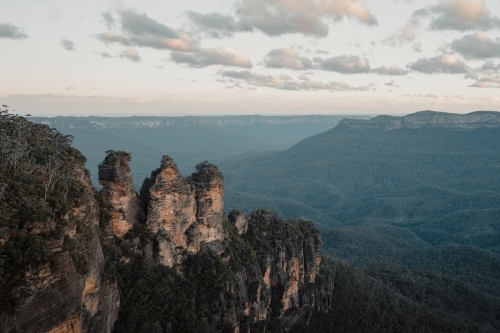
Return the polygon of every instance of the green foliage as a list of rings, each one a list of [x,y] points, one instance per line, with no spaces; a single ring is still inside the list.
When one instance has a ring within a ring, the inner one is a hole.
[[[6,311],[13,311],[23,296],[11,292],[24,281],[24,274],[29,270],[35,270],[43,264],[50,264],[51,269],[55,269],[55,260],[46,242],[60,240],[68,223],[65,219],[74,201],[80,199],[86,186],[78,182],[75,171],[75,165],[83,166],[85,158],[79,151],[71,147],[73,137],[65,135],[45,125],[32,123],[23,117],[9,113],[6,105],[0,111],[0,228],[7,237],[0,247],[0,314]],[[89,271],[84,256],[75,249],[71,254],[78,271],[82,274]],[[88,228],[79,223],[78,231],[90,236]]]
[[[19,303],[24,295],[10,293],[14,288],[22,284],[25,271],[31,268],[36,268],[43,264],[54,264],[52,254],[47,248],[43,238],[35,235],[30,235],[24,230],[20,230],[10,237],[9,241],[4,244],[0,249],[0,314],[6,312],[12,312]]]
[[[398,286],[403,287],[402,280],[395,286],[390,286],[389,281],[395,283],[399,278],[399,273],[393,279],[385,278],[386,286],[380,281],[367,276],[364,272],[336,259],[324,258],[321,267],[322,273],[334,279],[335,285],[332,296],[332,310],[328,313],[316,312],[307,325],[299,324],[291,331],[295,333],[304,332],[404,332],[465,332],[496,332],[499,328],[495,322],[489,322],[489,318],[498,321],[498,312],[496,308],[487,309],[487,302],[483,304],[476,303],[469,306],[467,310],[477,311],[486,310],[483,316],[479,311],[477,314],[463,313],[452,305],[440,303],[442,301],[449,302],[456,296],[462,306],[467,302],[467,294],[456,290],[446,289],[444,285],[438,288],[427,295],[425,288],[433,288],[437,286],[428,283],[423,276],[420,280],[421,286],[406,286],[409,288],[401,293]],[[417,292],[412,296],[423,295],[426,299],[420,300],[409,298],[412,292]],[[453,295],[446,295],[451,290]]]

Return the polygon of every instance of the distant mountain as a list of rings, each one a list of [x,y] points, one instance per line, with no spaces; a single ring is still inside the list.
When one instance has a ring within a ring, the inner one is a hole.
[[[344,116],[265,116],[253,115],[247,116],[180,117],[145,117],[141,116],[127,117],[56,117],[52,118],[38,117],[30,117],[32,121],[49,125],[75,137],[74,144],[88,159],[86,166],[90,171],[93,182],[97,185],[97,164],[106,156],[105,151],[110,149],[128,151],[133,155],[134,184],[139,188],[143,180],[158,163],[158,156],[168,154],[176,160],[182,174],[187,175],[193,171],[193,166],[204,160],[215,162],[259,152],[285,149],[305,138],[335,127]]]
[[[299,216],[313,220],[322,228],[325,244],[324,251],[362,266],[383,262],[393,262],[412,268],[436,270],[468,281],[475,280],[464,271],[454,273],[440,265],[428,265],[436,258],[454,258],[453,262],[467,269],[474,262],[476,274],[492,276],[489,284],[500,288],[500,270],[491,275],[491,261],[500,264],[500,112],[478,112],[462,115],[425,111],[403,117],[381,116],[366,120],[344,119],[333,129],[306,139],[284,151],[265,153],[220,164],[226,178],[227,198],[227,209],[238,207],[248,211],[260,206],[269,207],[286,216]],[[412,258],[420,257],[423,261],[415,262]],[[486,288],[482,281],[477,286]]]

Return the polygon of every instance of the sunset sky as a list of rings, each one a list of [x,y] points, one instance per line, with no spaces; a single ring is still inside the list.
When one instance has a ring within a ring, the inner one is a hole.
[[[239,0],[235,1],[203,0],[121,1],[1,0],[0,23],[0,101],[22,114],[46,115],[135,115],[304,114],[404,114],[427,109],[463,113],[478,110],[500,110],[500,0],[458,0],[427,1],[395,0]]]

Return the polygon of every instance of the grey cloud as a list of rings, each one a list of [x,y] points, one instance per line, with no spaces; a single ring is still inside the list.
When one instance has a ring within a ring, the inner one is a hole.
[[[401,45],[405,43],[414,41],[417,37],[417,31],[422,27],[423,19],[430,18],[430,23],[429,28],[435,30],[450,30],[463,31],[476,29],[487,30],[495,28],[500,28],[500,19],[493,15],[483,0],[440,0],[439,4],[422,8],[414,12],[406,24],[400,30],[383,40],[384,43],[391,46]],[[422,47],[416,44],[413,47],[415,51],[420,52]]]
[[[376,19],[366,6],[363,0],[339,0],[305,1],[261,0],[243,0],[238,3],[235,18],[218,14],[201,14],[190,12],[194,24],[207,27],[214,36],[230,36],[236,32],[247,31],[255,28],[270,36],[277,36],[289,33],[297,33],[319,37],[324,37],[328,35],[329,29],[327,20],[339,21],[345,17],[358,19],[362,23],[368,25],[377,25]]]
[[[144,13],[141,14],[136,12],[133,10],[127,9],[129,10],[123,10],[119,13],[121,17],[122,30],[129,33],[136,35],[144,35],[149,34],[162,37],[169,38],[178,38],[179,34],[173,29],[155,20],[150,18]]]
[[[306,81],[310,81],[309,77],[305,74],[301,74],[297,77],[301,80]]]
[[[489,30],[493,28],[500,27],[500,21],[498,17],[492,15],[491,12],[483,0],[442,0],[438,5],[430,8],[432,12],[439,15],[431,20],[430,28],[437,30],[456,30],[461,31],[475,29]]]
[[[125,46],[129,46],[133,45],[143,47],[148,47],[156,49],[167,49],[188,52],[199,50],[198,41],[192,39],[188,34],[177,31],[155,20],[148,17],[145,13],[139,14],[132,10],[128,9],[119,11],[121,23],[121,28],[124,33],[118,34],[111,32],[99,33],[95,37],[106,44],[117,43]]]
[[[224,15],[214,12],[207,14],[203,14],[192,11],[188,11],[187,14],[191,21],[198,31],[203,33],[213,38],[231,37],[238,32],[248,32],[253,31],[253,26],[247,22],[241,20],[237,20],[232,16],[228,15]]]
[[[201,49],[200,51],[188,54],[180,52],[172,52],[170,60],[177,63],[183,63],[187,64],[191,67],[197,68],[201,68],[213,65],[218,65],[239,67],[246,68],[252,68],[253,66],[250,60],[245,56],[234,52],[224,47],[220,47],[215,49]]]
[[[109,11],[104,13],[103,12],[102,16],[104,19],[109,30],[110,29],[113,27],[115,27],[115,21],[113,17],[111,12]]]
[[[141,60],[141,58],[138,51],[136,49],[132,48],[128,48],[123,50],[122,51],[120,57],[127,59],[134,62],[140,62]]]
[[[311,81],[296,81],[286,75],[280,75],[280,76],[256,74],[249,71],[222,71],[218,73],[223,77],[224,77],[230,80],[237,80],[245,82],[250,85],[268,87],[283,90],[318,90],[339,91],[365,91],[371,88],[367,86],[353,87],[344,82],[333,81],[329,82]]]
[[[320,68],[327,71],[332,71],[344,74],[350,74],[367,73],[370,71],[370,67],[368,59],[359,57],[354,55],[343,55],[324,59],[317,57],[313,59],[315,62],[319,63]]]
[[[23,39],[28,38],[28,35],[25,33],[23,29],[15,25],[8,23],[1,23],[0,26],[0,38],[17,39]]]
[[[60,41],[60,45],[65,49],[69,51],[74,51],[75,49],[75,43],[72,41],[68,39],[63,39]]]
[[[438,74],[442,73],[447,74],[452,74],[467,73],[469,69],[465,63],[457,56],[453,54],[446,53],[432,58],[422,58],[408,65],[408,68],[422,73],[429,74]]]
[[[327,51],[322,50],[318,49],[313,53],[318,54],[329,54],[329,52]]]
[[[126,46],[130,46],[131,44],[130,40],[125,36],[116,34],[111,32],[107,32],[105,33],[101,33],[96,35],[96,38],[106,44],[118,43],[123,45]]]
[[[483,66],[479,68],[475,68],[465,75],[465,78],[469,79],[473,79],[476,81],[468,87],[485,88],[500,88],[500,63],[496,64],[491,61],[487,61],[489,62],[485,62]]]
[[[101,52],[101,56],[104,58],[111,58],[111,55],[107,52]]]
[[[500,57],[500,38],[497,38],[494,40],[490,38],[484,33],[474,33],[476,34],[467,35],[459,39],[455,39],[450,45],[451,49],[458,53],[459,53],[467,59],[479,59],[496,58]]]
[[[381,75],[400,76],[407,75],[408,71],[400,67],[393,65],[390,66],[383,66],[376,68],[372,69],[372,72]]]
[[[265,56],[264,61],[265,66],[269,68],[286,68],[296,70],[304,70],[312,68],[312,61],[308,57],[300,57],[297,49],[289,48],[291,49],[276,49],[272,50]]]

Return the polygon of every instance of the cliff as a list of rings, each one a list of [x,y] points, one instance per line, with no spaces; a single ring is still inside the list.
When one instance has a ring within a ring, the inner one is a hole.
[[[129,153],[121,152],[109,151],[105,159],[99,166],[99,182],[103,187],[100,193],[108,206],[113,234],[121,237],[127,233],[134,225],[138,223],[138,215],[140,211],[140,203],[135,191],[129,166],[131,159]]]
[[[120,299],[117,284],[104,279],[105,260],[99,237],[99,208],[94,196],[95,191],[90,181],[88,172],[83,167],[85,159],[78,151],[71,147],[71,138],[63,135],[47,126],[33,124],[22,117],[14,116],[3,110],[0,114],[0,181],[2,190],[0,200],[0,332],[44,332],[71,333],[84,332],[112,332],[118,314]]]
[[[143,225],[146,229],[147,239],[143,246],[145,251],[130,251],[137,248],[130,233],[122,237],[126,240],[116,257],[121,259],[117,263],[125,272],[118,272],[117,277],[124,299],[122,313],[129,313],[118,318],[117,329],[121,332],[132,332],[140,326],[146,331],[152,329],[162,332],[175,331],[201,331],[212,332],[224,327],[233,332],[250,332],[260,325],[264,328],[269,325],[280,325],[284,331],[300,320],[307,320],[314,311],[328,311],[331,305],[330,295],[333,288],[333,282],[326,278],[316,283],[320,262],[321,238],[312,223],[299,220],[282,220],[269,210],[259,210],[246,217],[241,211],[234,211],[226,217],[223,212],[224,180],[217,167],[207,162],[198,164],[194,173],[188,178],[181,177],[175,162],[166,154],[162,159],[160,167],[144,180],[140,193],[145,217]],[[156,295],[170,289],[192,300],[182,306],[182,314],[175,315],[170,312],[154,312],[159,308],[174,308],[186,301],[171,295],[158,301]],[[102,193],[110,193],[103,198],[107,207],[112,207],[111,198],[116,197],[111,188],[105,188]],[[130,313],[145,313],[157,319],[146,324],[143,318],[135,318]],[[158,290],[147,286],[150,279],[164,287]],[[139,293],[147,302],[136,303],[135,298]],[[141,272],[141,278],[130,283],[136,277],[135,272]],[[194,315],[186,324],[184,317],[190,314]],[[103,165],[111,158],[108,154]],[[109,185],[102,178],[100,183]]]
[[[333,281],[319,272],[321,239],[313,224],[299,219],[284,220],[267,210],[256,211],[246,217],[240,210],[224,215],[224,179],[217,167],[207,162],[198,163],[195,173],[186,178],[181,176],[175,163],[169,156],[163,156],[160,167],[145,180],[139,195],[135,191],[129,166],[131,159],[129,153],[111,150],[99,167],[100,183],[104,188],[97,194],[91,183],[83,155],[71,146],[71,138],[43,125],[37,125],[17,116],[2,115],[0,125],[0,258],[0,332],[56,333],[105,332],[229,332],[286,331],[298,322],[307,321],[315,311],[325,312],[331,309]]]
[[[387,116],[378,116],[368,120],[354,119],[344,119],[339,123],[339,127],[344,127],[357,130],[369,129],[392,130],[407,128],[412,129],[430,127],[434,128],[437,127],[461,130],[473,130],[479,128],[496,128],[500,127],[500,112],[495,112],[479,111],[466,114],[455,114],[442,112],[426,111],[421,111],[403,117]]]

